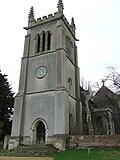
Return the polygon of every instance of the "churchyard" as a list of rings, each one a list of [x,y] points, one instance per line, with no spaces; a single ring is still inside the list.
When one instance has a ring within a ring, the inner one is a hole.
[[[84,148],[82,149],[75,149],[67,150],[56,153],[53,155],[45,157],[39,157],[41,156],[37,157],[37,155],[35,158],[34,155],[29,155],[31,156],[29,157],[23,157],[25,155],[21,155],[22,157],[9,157],[9,155],[10,151],[5,151],[1,150],[0,153],[0,160],[28,160],[26,159],[33,160],[67,160],[65,159],[72,160],[120,160],[120,148],[104,148],[106,149],[102,148],[94,149],[89,148],[85,149]],[[2,156],[5,155],[7,156]],[[34,157],[30,157],[32,156]]]
[[[53,158],[47,157],[0,157],[0,160],[53,160]]]

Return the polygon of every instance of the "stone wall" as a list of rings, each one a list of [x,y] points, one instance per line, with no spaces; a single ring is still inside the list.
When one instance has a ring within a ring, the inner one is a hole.
[[[108,135],[110,136],[104,135],[87,135],[85,136],[74,136],[70,137],[70,148],[79,148],[86,147],[84,148],[91,147],[120,147],[120,135]]]

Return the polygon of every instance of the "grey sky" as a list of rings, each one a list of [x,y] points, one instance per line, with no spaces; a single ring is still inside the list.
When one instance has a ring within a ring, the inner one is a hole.
[[[71,17],[74,17],[76,26],[76,37],[81,41],[77,42],[79,59],[79,66],[81,71],[81,75],[85,77],[84,78],[92,83],[101,80],[106,71],[106,67],[113,66],[119,69],[120,67],[120,0],[79,0],[73,1],[67,0],[63,0],[64,6],[64,13],[69,22],[71,22]],[[0,28],[0,51],[1,49],[0,56],[0,68],[2,72],[8,74],[8,79],[12,85],[13,91],[17,92],[18,87],[19,77],[21,58],[23,53],[24,41],[24,36],[26,35],[26,31],[22,28],[27,26],[27,19],[29,11],[31,6],[33,6],[35,11],[35,18],[38,18],[48,14],[53,13],[57,11],[57,4],[58,0],[24,0],[5,0],[0,2],[0,13],[1,17],[0,19],[1,23]]]

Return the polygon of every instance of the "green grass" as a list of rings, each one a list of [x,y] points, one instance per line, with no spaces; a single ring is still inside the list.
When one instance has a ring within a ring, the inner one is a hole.
[[[29,148],[25,150],[24,148],[22,149],[17,148],[19,149],[17,150],[10,150],[12,151],[4,150],[0,150],[0,156],[16,156],[21,157],[25,156],[28,157],[32,157],[49,156],[54,157],[54,160],[120,160],[120,148],[110,148],[102,149],[104,148],[94,149],[89,149],[91,150],[85,149],[74,149],[62,151],[58,153],[57,152],[53,152],[49,149],[50,150],[40,149],[34,151],[33,149],[35,148],[29,149]]]
[[[63,151],[59,153],[56,155],[54,160],[120,160],[120,148],[118,149],[90,149],[90,151],[87,150],[89,149],[79,149],[69,150]]]

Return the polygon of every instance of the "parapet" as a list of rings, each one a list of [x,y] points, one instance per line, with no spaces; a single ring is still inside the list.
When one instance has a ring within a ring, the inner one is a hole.
[[[70,24],[62,12],[56,12],[53,14],[49,14],[49,15],[38,18],[36,19],[38,20],[35,19],[31,21],[29,19],[28,23],[28,27],[25,27],[23,28],[27,30],[40,25],[51,22],[53,21],[62,19],[64,23],[70,32],[74,35],[75,35],[75,27],[72,26],[72,24]]]

